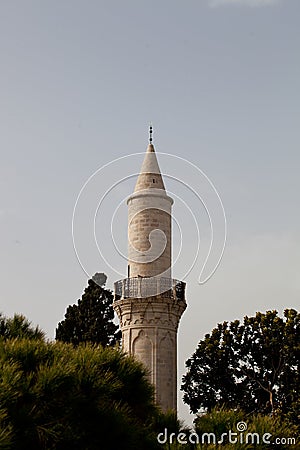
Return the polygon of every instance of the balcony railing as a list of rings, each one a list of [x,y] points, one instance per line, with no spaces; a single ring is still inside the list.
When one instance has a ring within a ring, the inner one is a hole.
[[[114,283],[115,293],[115,300],[130,298],[143,298],[160,295],[162,297],[180,300],[185,300],[185,283],[176,279],[153,277],[136,277],[134,278],[127,278],[118,281]]]

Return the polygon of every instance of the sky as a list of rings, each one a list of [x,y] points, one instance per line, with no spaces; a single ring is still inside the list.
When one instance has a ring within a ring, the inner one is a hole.
[[[174,199],[174,276],[187,282],[187,308],[181,320],[178,336],[178,387],[185,370],[184,363],[194,352],[198,342],[221,321],[238,319],[269,309],[299,308],[300,281],[299,272],[299,199],[300,35],[299,22],[300,4],[298,0],[207,0],[123,1],[44,0],[2,0],[0,4],[0,47],[1,59],[0,82],[0,242],[1,286],[0,311],[7,316],[20,312],[45,330],[49,339],[54,339],[56,324],[62,320],[67,307],[81,297],[89,275],[104,271],[108,276],[107,287],[112,288],[115,281],[126,276],[126,199],[132,191],[148,141],[148,126],[152,121],[154,143],[167,188]],[[220,197],[226,214],[227,236],[225,250],[219,267],[206,283],[198,284],[199,276],[208,251],[211,235],[205,207],[211,214],[214,233],[214,244],[204,273],[208,278],[221,255],[225,230],[222,209],[216,191]],[[178,392],[179,415],[188,422],[192,420]]]

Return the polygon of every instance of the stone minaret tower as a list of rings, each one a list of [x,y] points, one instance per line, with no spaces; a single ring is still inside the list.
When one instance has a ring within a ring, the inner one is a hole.
[[[155,386],[156,401],[164,411],[177,408],[177,331],[180,318],[186,307],[185,296],[185,283],[172,279],[171,270],[172,263],[171,258],[172,245],[171,218],[172,198],[167,195],[152,141],[152,127],[150,127],[150,141],[135,188],[134,193],[127,199],[128,209],[128,277],[115,283],[115,293],[114,308],[118,315],[121,324],[123,350],[129,354],[137,357],[148,368],[150,380]]]

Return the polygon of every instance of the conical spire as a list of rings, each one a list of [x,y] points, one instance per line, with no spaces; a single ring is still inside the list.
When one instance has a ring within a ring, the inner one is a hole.
[[[152,127],[150,127],[150,136],[149,143],[143,162],[140,173],[138,177],[134,192],[135,192],[151,188],[166,190],[164,184],[158,163],[154,147],[152,143]]]

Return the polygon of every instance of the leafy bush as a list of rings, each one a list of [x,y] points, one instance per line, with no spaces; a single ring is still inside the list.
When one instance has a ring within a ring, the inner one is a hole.
[[[195,421],[195,430],[199,437],[200,444],[198,448],[205,449],[214,449],[219,448],[226,449],[246,450],[256,448],[263,449],[267,449],[275,447],[282,449],[297,449],[297,427],[279,417],[274,416],[272,417],[258,414],[251,416],[246,416],[242,411],[236,410],[229,410],[222,407],[218,409],[216,408],[209,413],[198,416]],[[202,445],[202,437],[204,433],[213,433],[216,437],[216,445],[212,445],[212,437],[209,446],[207,434],[205,437],[205,441]],[[237,438],[237,443],[230,443],[228,435],[230,430],[236,434],[231,437],[232,442]],[[288,442],[288,438],[295,439],[295,445],[291,445],[292,441]],[[273,444],[264,443],[263,438],[264,434],[266,440]],[[277,438],[281,440],[275,446],[274,443]]]

